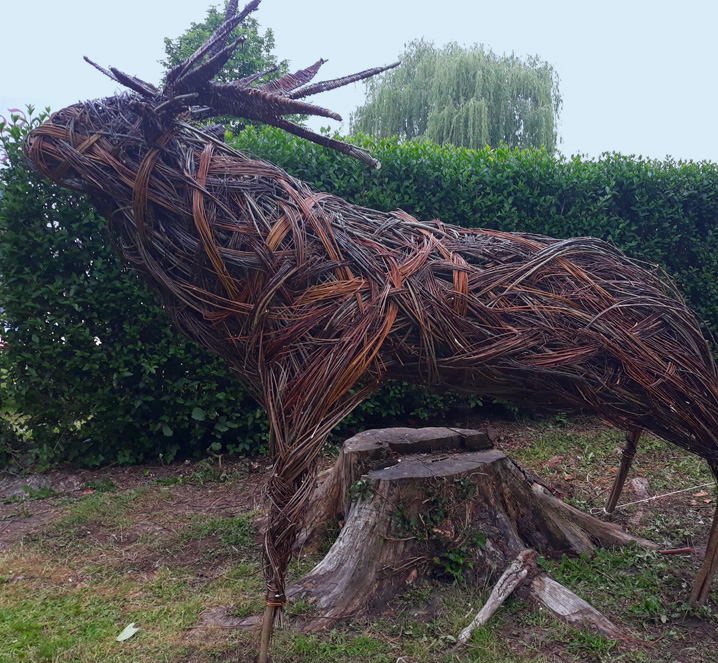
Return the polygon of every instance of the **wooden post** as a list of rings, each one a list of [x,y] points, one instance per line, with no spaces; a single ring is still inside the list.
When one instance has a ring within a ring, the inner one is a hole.
[[[260,644],[258,663],[268,663],[269,659],[269,649],[271,641],[274,620],[275,606],[269,605],[265,605]]]
[[[704,561],[701,570],[696,578],[690,598],[690,603],[699,606],[705,605],[709,595],[712,581],[718,569],[718,507],[715,512],[706,550]]]
[[[283,612],[285,601],[283,592],[276,591],[278,586],[276,580],[268,582],[265,602],[265,606],[262,627],[258,663],[267,663],[270,659],[269,653],[272,637],[275,622],[283,623]]]
[[[619,472],[615,480],[605,508],[606,513],[610,514],[614,512],[619,498],[622,492],[624,484],[636,453],[638,443],[641,433],[641,429],[632,429],[626,433],[626,443],[622,451],[622,457]]]

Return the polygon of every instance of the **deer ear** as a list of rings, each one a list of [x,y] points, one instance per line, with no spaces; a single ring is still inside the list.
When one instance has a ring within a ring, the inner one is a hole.
[[[156,87],[137,78],[126,74],[113,67],[109,68],[117,81],[133,90],[146,98],[151,98],[156,95],[159,91]]]
[[[103,74],[112,80],[119,83],[119,81],[114,74],[88,58],[87,56],[83,56],[83,59],[89,64],[95,68]]]

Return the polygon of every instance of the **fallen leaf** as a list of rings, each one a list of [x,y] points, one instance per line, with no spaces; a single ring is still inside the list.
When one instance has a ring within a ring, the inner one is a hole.
[[[130,638],[141,629],[139,627],[135,627],[135,623],[130,623],[120,634],[116,639],[119,643],[120,642],[124,641]]]
[[[564,480],[569,481],[573,480],[573,477],[569,475],[566,475],[564,478]]]
[[[702,491],[692,495],[694,496],[692,497],[705,497],[709,494],[705,491]]]
[[[692,505],[696,505],[699,503],[695,500],[691,500],[690,504]]]
[[[82,495],[86,495],[91,494],[95,492],[93,489],[86,489],[81,492]]]
[[[545,467],[551,469],[553,469],[566,460],[564,456],[557,455],[550,458],[542,463],[539,464],[540,467]]]
[[[712,502],[712,498],[708,498],[703,500],[704,503],[708,504]]]

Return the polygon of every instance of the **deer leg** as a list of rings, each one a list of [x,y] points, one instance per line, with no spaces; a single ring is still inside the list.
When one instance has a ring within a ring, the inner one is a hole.
[[[620,468],[615,480],[605,508],[606,513],[611,514],[615,509],[619,498],[622,492],[624,484],[636,453],[638,443],[641,433],[641,429],[636,428],[626,432],[626,443],[622,451],[622,455]]]
[[[264,398],[270,423],[269,447],[274,461],[274,470],[267,483],[266,494],[268,505],[267,523],[264,535],[264,575],[267,587],[258,663],[268,663],[272,634],[275,624],[282,624],[286,599],[284,591],[286,571],[297,536],[302,527],[305,509],[316,488],[316,458],[330,431],[363,399],[364,391],[360,391],[338,404],[327,414],[320,409],[324,401],[309,398],[313,394],[325,395],[326,390],[315,386],[313,390],[308,388],[302,395],[307,394],[307,398],[296,405],[287,402],[282,391],[278,390],[275,398]],[[270,385],[282,387],[281,379],[270,380]]]
[[[264,537],[264,572],[266,583],[265,605],[260,644],[258,663],[267,663],[274,626],[283,623],[284,608],[286,601],[284,590],[286,569],[290,559],[298,530],[301,526],[304,507],[314,488],[314,471],[310,468],[299,467],[294,473],[291,465],[292,459],[285,456],[275,464],[275,472],[268,482],[267,493],[269,504],[268,520]]]
[[[718,570],[718,506],[715,512],[702,567],[694,583],[690,598],[690,603],[699,606],[705,605],[709,595],[712,581]],[[718,464],[711,464],[711,468],[718,481]]]

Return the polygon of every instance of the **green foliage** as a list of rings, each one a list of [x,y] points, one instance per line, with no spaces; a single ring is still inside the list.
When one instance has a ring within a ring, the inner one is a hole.
[[[51,487],[46,485],[42,485],[37,488],[33,488],[32,486],[22,486],[21,488],[24,494],[23,496],[16,496],[3,500],[4,504],[26,501],[42,500],[60,495],[58,492]]]
[[[301,656],[303,660],[318,660],[330,663],[337,661],[352,661],[356,660],[367,661],[374,663],[389,663],[395,658],[386,653],[387,645],[382,641],[363,635],[356,635],[346,634],[336,631],[331,631],[328,638],[320,638],[315,635],[299,635],[293,643],[292,653]]]
[[[466,545],[461,545],[447,550],[441,553],[434,558],[435,569],[438,573],[439,577],[445,577],[449,578],[454,582],[462,581],[465,571],[472,569],[474,566],[473,556],[474,550]]]
[[[223,518],[214,518],[208,519],[204,516],[195,518],[187,529],[179,534],[183,541],[200,540],[210,537],[216,537],[219,541],[227,546],[235,546],[243,548],[252,547],[255,541],[256,535],[251,515],[240,515],[235,517]]]
[[[552,66],[536,57],[522,59],[515,56],[499,56],[479,45],[464,48],[453,42],[439,49],[429,42],[416,40],[409,43],[405,52],[399,56],[401,66],[366,81],[366,103],[352,115],[352,133],[361,132],[383,138],[397,136],[402,139],[424,138],[435,143],[475,148],[506,146],[517,147],[543,146],[551,152],[556,148],[556,125],[561,105],[557,75]]]
[[[43,467],[64,459],[92,466],[112,462],[126,463],[204,454],[209,446],[215,451],[252,452],[265,442],[267,424],[260,411],[221,361],[173,331],[159,302],[143,283],[114,254],[105,223],[83,197],[61,189],[33,173],[21,158],[20,144],[28,129],[42,122],[43,114],[25,120],[17,115],[13,124],[0,127],[0,141],[7,154],[7,167],[0,169],[0,300],[8,330],[3,336],[7,346],[0,354],[0,369],[4,374],[1,401],[11,403],[29,437],[32,458]],[[0,440],[0,462],[5,449],[13,443]]]
[[[421,384],[395,381],[390,381],[379,389],[373,396],[365,401],[341,422],[333,433],[338,436],[348,436],[358,430],[380,424],[387,425],[394,421],[415,421],[417,425],[432,418],[441,416],[461,398],[454,394],[439,394],[427,391]]]
[[[0,413],[0,467],[7,467],[14,463],[19,453],[18,449],[21,443],[16,432],[9,422],[4,417],[3,413]],[[4,391],[0,386],[0,396]]]
[[[461,517],[458,512],[462,510],[465,503],[473,498],[477,485],[468,477],[460,477],[452,481],[438,480],[428,488],[419,512],[403,503],[399,503],[393,521],[393,527],[398,538],[410,537],[421,543],[427,559],[432,559],[434,576],[442,580],[448,580],[455,583],[464,580],[464,574],[474,568],[479,551],[485,550],[487,541],[483,532],[466,527],[461,527],[459,532],[441,529],[447,521],[461,522]],[[358,481],[352,488],[364,482]]]
[[[374,492],[373,487],[373,482],[369,479],[359,479],[350,486],[349,491],[349,496],[352,502],[369,499]]]
[[[99,493],[110,492],[114,491],[117,487],[113,481],[107,477],[103,477],[103,478],[95,480],[85,482],[83,487],[87,490],[91,490]]]

